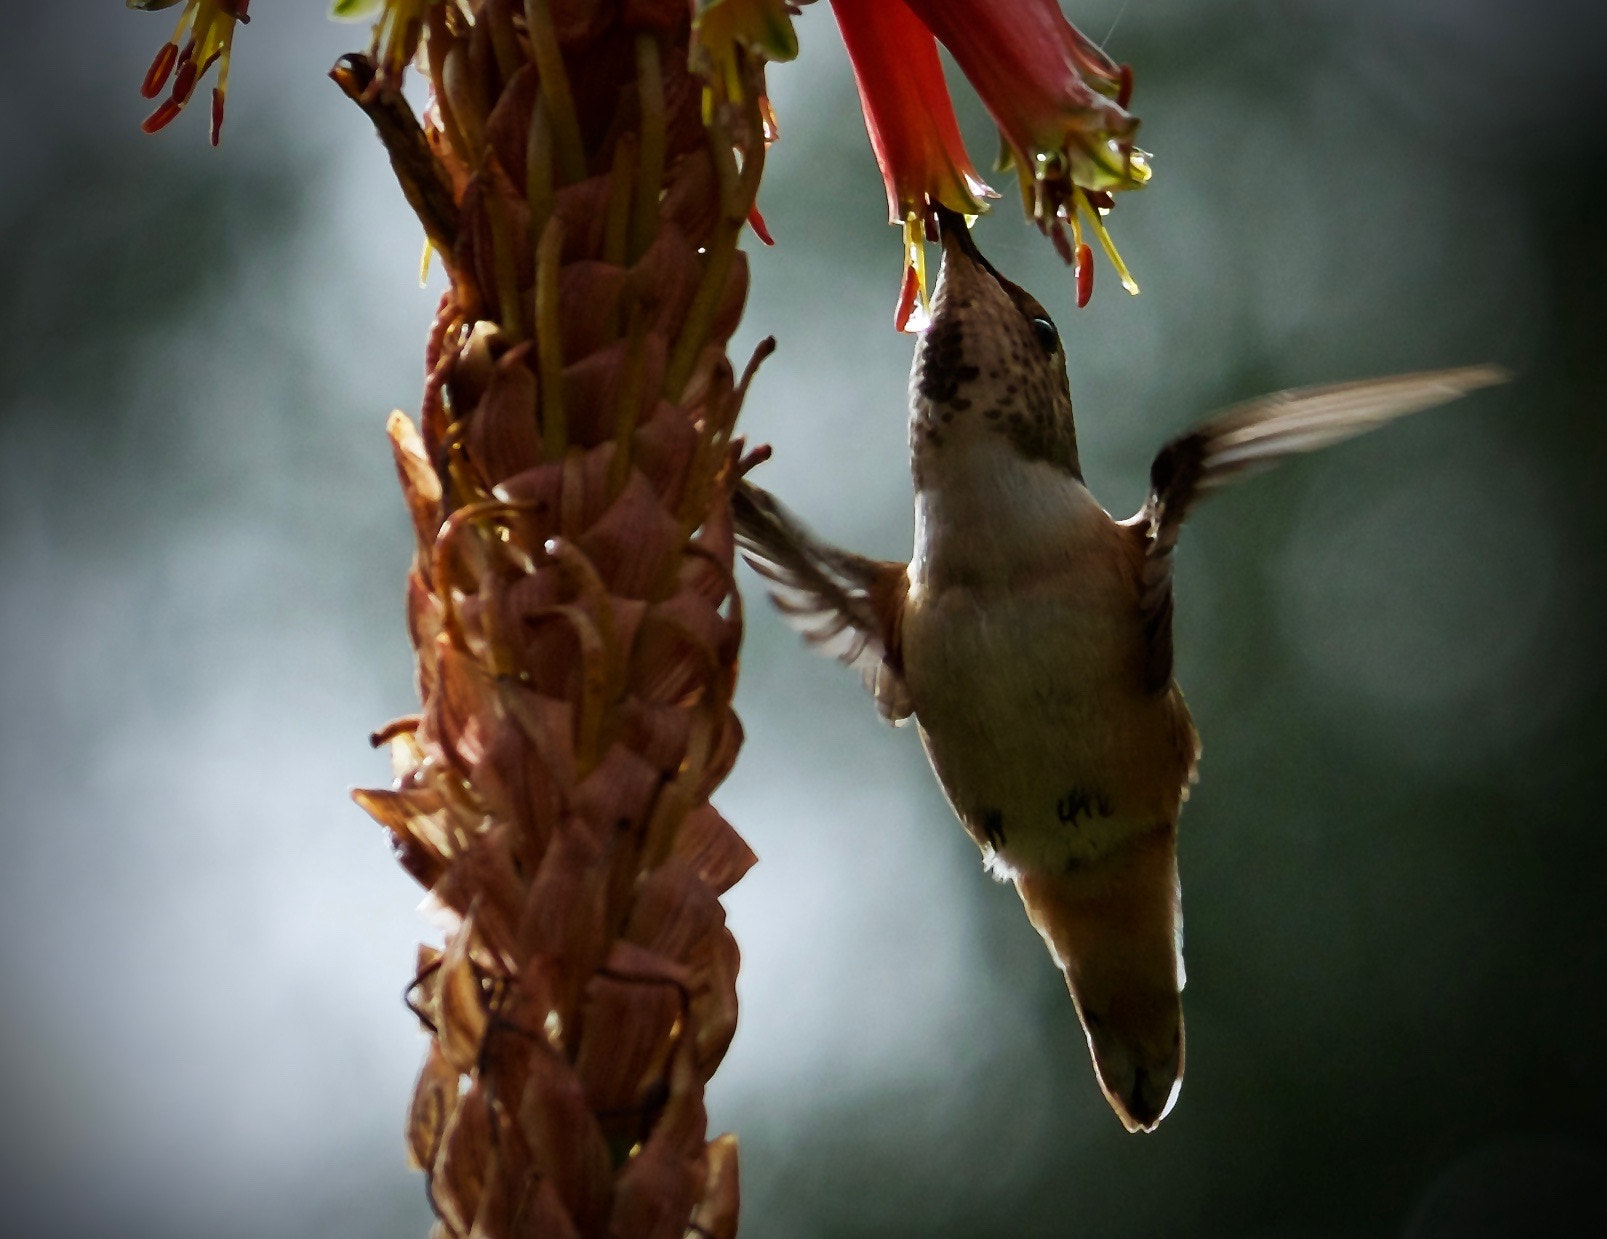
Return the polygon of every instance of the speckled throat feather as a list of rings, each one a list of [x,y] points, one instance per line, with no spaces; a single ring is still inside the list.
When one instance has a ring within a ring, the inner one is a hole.
[[[1046,461],[1081,478],[1069,386],[1061,347],[1045,350],[1033,325],[1035,318],[1052,327],[1042,306],[1020,287],[1002,277],[975,248],[963,223],[944,223],[944,263],[934,301],[932,321],[916,351],[912,372],[910,437],[915,485],[921,488],[923,456],[943,449],[957,429],[969,423],[1004,436],[1025,459]]]

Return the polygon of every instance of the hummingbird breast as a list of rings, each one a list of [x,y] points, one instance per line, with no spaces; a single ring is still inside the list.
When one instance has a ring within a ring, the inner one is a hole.
[[[1101,858],[1134,839],[1176,821],[1193,762],[1194,739],[1185,707],[1174,687],[1155,695],[1141,689],[1144,633],[1139,618],[1139,573],[1144,548],[1129,530],[1113,522],[1074,475],[1046,461],[1025,459],[1004,437],[990,435],[956,451],[931,452],[917,497],[916,546],[901,639],[905,674],[928,756],[953,807],[997,875],[1065,871]]]

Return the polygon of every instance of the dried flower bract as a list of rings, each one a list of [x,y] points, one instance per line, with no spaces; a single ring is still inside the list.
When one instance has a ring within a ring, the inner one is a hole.
[[[426,1174],[442,1237],[734,1235],[738,1194],[735,1138],[707,1139],[703,1092],[735,1029],[737,953],[718,898],[755,859],[708,799],[732,765],[742,736],[731,705],[741,627],[729,509],[741,449],[731,430],[745,390],[725,354],[747,292],[738,236],[752,210],[765,152],[763,47],[735,38],[718,68],[717,105],[705,112],[706,81],[691,72],[693,30],[688,0],[461,0],[420,6],[416,37],[395,2],[381,9],[375,56],[394,44],[400,61],[345,57],[332,76],[372,117],[452,279],[431,331],[419,423],[393,413],[388,430],[417,544],[407,595],[421,709],[376,734],[391,749],[396,781],[356,798],[391,834],[400,863],[423,885],[446,942],[422,949],[410,1002],[432,1037],[408,1121],[408,1148]],[[421,120],[400,99],[398,78],[417,48],[432,94]]]

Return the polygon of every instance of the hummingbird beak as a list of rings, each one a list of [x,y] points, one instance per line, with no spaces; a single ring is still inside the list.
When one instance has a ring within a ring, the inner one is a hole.
[[[942,253],[942,265],[932,304],[932,327],[961,315],[968,316],[974,324],[980,323],[984,305],[996,304],[998,314],[1008,314],[1008,289],[1012,287],[978,249],[964,216],[939,205],[936,209]]]
[[[945,272],[953,265],[983,269],[998,279],[999,273],[980,251],[975,243],[965,217],[939,204],[936,211],[942,249]]]

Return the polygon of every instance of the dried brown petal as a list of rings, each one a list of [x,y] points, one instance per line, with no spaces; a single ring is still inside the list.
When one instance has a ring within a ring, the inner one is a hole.
[[[712,890],[683,859],[672,857],[640,884],[626,931],[627,939],[671,959],[687,963],[692,961],[694,949],[724,926],[724,911]]]
[[[691,1022],[696,1031],[696,1061],[710,1073],[723,1057],[736,1030],[738,1013],[735,983],[740,962],[740,954],[734,937],[723,927],[704,941],[694,965],[699,971],[702,983],[692,999]]]
[[[517,1107],[517,1123],[531,1150],[536,1171],[551,1180],[565,1208],[583,1234],[595,1233],[602,1218],[606,1216],[612,1185],[611,1166],[607,1147],[579,1080],[569,1064],[538,1043],[530,1050],[528,1079]]]
[[[412,422],[399,410],[393,412],[387,420],[386,426],[403,491],[414,526],[419,546],[427,547],[433,543],[439,524],[440,483],[425,454],[423,442]]]
[[[617,499],[576,541],[616,593],[629,598],[647,599],[666,578],[665,565],[676,565],[685,537],[679,525],[665,509],[643,477],[634,473]]]
[[[655,767],[623,746],[613,745],[599,764],[571,793],[574,810],[591,825],[594,838],[606,846],[613,834],[640,835],[656,790],[662,781],[662,775]]]
[[[419,812],[416,806],[417,793],[359,789],[353,792],[354,801],[391,832],[393,846],[401,864],[414,879],[427,888],[434,885],[444,871],[447,858],[433,839],[435,821],[432,815]]]
[[[688,421],[683,410],[667,401],[660,401],[636,431],[632,459],[634,466],[644,473],[659,495],[665,497],[682,494],[687,485],[689,469],[696,458],[700,439],[697,431]]]
[[[530,346],[527,342],[510,350],[497,360],[465,442],[471,459],[484,477],[498,481],[538,465],[542,458],[536,378],[530,367]]]
[[[519,913],[524,894],[510,834],[505,826],[496,825],[477,835],[467,846],[462,848],[445,874],[430,890],[438,905],[462,918],[474,910],[480,932],[488,946],[500,957],[508,956],[515,948]]]
[[[676,1028],[686,1005],[681,989],[667,981],[597,975],[586,990],[584,1029],[575,1064],[592,1108],[607,1123],[644,1131],[663,1090],[660,1080]]]
[[[427,1170],[435,1165],[448,1119],[458,1102],[460,1073],[450,1065],[438,1044],[432,1043],[418,1078],[407,1122],[407,1149],[414,1167]]]
[[[733,886],[758,860],[751,848],[712,805],[704,804],[689,812],[676,838],[675,851],[716,894],[722,894]]]
[[[601,864],[603,849],[579,818],[566,820],[556,831],[529,886],[518,931],[518,947],[523,955],[544,955],[554,958],[566,986],[560,996],[561,1015],[573,1010],[584,981],[606,956],[608,933],[604,903],[607,873]]]
[[[615,1235],[680,1237],[703,1189],[706,1170],[702,1156],[706,1117],[701,1098],[701,1087],[684,1039],[679,1042],[670,1068],[668,1099],[651,1132],[620,1175],[616,1190],[612,1224]]]
[[[701,1235],[711,1239],[736,1239],[740,1201],[738,1170],[738,1143],[735,1135],[727,1133],[710,1142],[707,1149],[704,1194],[693,1216],[693,1227]]]
[[[469,945],[473,941],[474,917],[472,909],[460,931],[450,939],[439,963],[438,982],[436,1044],[452,1067],[460,1073],[468,1074],[476,1067],[481,1042],[487,1023],[484,991],[479,974],[470,956]]]
[[[491,1239],[502,1236],[538,1236],[542,1239],[579,1239],[579,1235],[550,1178],[530,1174],[526,1166],[511,1167],[506,1155],[496,1158],[491,1177],[485,1185],[470,1239]]]
[[[457,1101],[443,1133],[439,1150],[431,1169],[430,1181],[432,1203],[444,1222],[459,1234],[467,1234],[473,1222],[492,1153],[490,1122],[483,1087],[475,1082]]]

